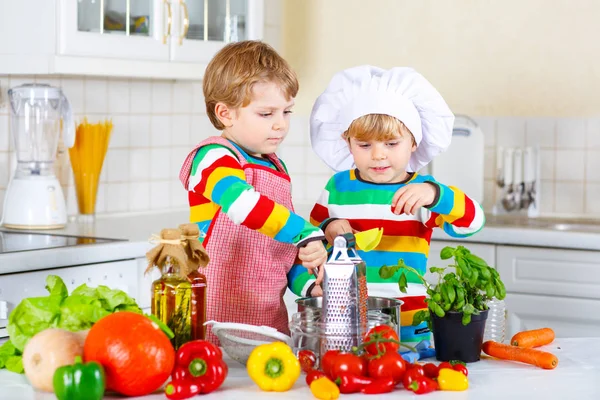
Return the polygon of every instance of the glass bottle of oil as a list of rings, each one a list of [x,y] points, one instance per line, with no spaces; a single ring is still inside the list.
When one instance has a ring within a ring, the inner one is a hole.
[[[191,321],[191,340],[205,339],[205,328],[204,324],[206,321],[206,295],[207,281],[206,276],[194,269],[188,276],[188,280],[191,285],[191,315],[190,313]]]
[[[181,276],[179,262],[171,256],[167,256],[162,264],[158,266],[160,268],[162,276],[152,283],[152,297],[151,310],[152,314],[167,325],[174,332],[174,337],[171,341],[175,349],[192,339],[192,331],[191,320],[192,314],[198,313],[194,310],[197,305],[192,303],[192,284],[189,279]]]

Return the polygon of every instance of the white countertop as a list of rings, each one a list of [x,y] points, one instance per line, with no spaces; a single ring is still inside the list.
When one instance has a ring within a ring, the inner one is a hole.
[[[189,215],[188,209],[159,213],[116,216],[101,216],[92,224],[84,224],[70,221],[64,229],[44,231],[50,233],[79,236],[120,239],[125,241],[105,244],[84,245],[35,251],[0,254],[1,274],[105,262],[144,257],[151,245],[148,241],[150,236],[164,228],[172,228],[188,221]],[[452,238],[440,229],[435,229],[431,239],[493,244],[591,250],[600,250],[600,224],[592,221],[556,220],[549,219],[503,218],[488,215],[486,225],[481,231],[471,237],[463,239]],[[295,209],[301,216],[308,217],[311,206],[299,206]]]
[[[403,389],[398,389],[389,394],[381,395],[376,398],[435,399],[483,399],[487,400],[544,399],[600,399],[600,363],[597,359],[600,355],[600,337],[596,338],[558,339],[553,343],[543,349],[554,353],[559,359],[559,366],[553,370],[545,370],[519,363],[484,358],[479,362],[469,364],[469,390],[462,392],[446,392],[438,391],[425,396],[413,395]],[[198,397],[206,400],[217,399],[240,399],[249,400],[270,398],[275,399],[309,399],[314,398],[304,380],[303,374],[290,391],[282,393],[263,393],[248,377],[244,366],[228,358],[229,374],[223,386],[216,392]],[[36,393],[27,382],[24,376],[0,370],[0,400],[47,400],[56,399],[52,393]],[[151,400],[165,399],[164,393],[158,393],[140,398]],[[341,395],[341,399],[362,398],[366,395],[359,394]],[[117,399],[122,397],[107,396],[106,399]]]

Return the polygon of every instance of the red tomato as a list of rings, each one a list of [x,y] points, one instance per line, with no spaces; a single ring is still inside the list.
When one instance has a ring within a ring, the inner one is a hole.
[[[426,377],[433,378],[437,378],[439,374],[439,367],[432,363],[427,363],[423,365],[423,370]]]
[[[443,369],[453,369],[453,367],[451,363],[447,362],[441,362],[438,366],[438,370]]]
[[[453,367],[453,369],[462,373],[466,376],[468,376],[468,370],[466,366],[461,364],[455,364]]]
[[[399,338],[395,330],[391,327],[387,325],[379,325],[370,329],[365,337],[364,342],[382,340],[388,340],[392,339],[399,343]],[[365,349],[366,353],[372,356],[378,355],[380,353],[393,352],[397,352],[400,344],[392,342],[385,342],[383,343],[373,343],[366,346]]]
[[[300,363],[302,371],[306,373],[310,372],[315,368],[316,362],[316,355],[310,350],[300,350],[298,353],[298,359]]]
[[[419,379],[424,376],[424,370],[423,366],[416,364],[409,364],[409,368],[405,373],[402,380],[402,383],[405,389],[410,390],[411,384],[414,381]]]
[[[372,359],[369,363],[368,372],[370,377],[375,378],[391,378],[397,383],[401,382],[407,368],[406,362],[397,352],[389,352],[380,357]]]
[[[321,368],[324,373],[329,376],[331,375],[330,373],[331,367],[336,357],[340,354],[340,350],[330,350],[325,353],[321,359]]]
[[[365,375],[366,371],[364,361],[361,357],[350,353],[339,353],[334,359],[332,364],[330,368],[330,377],[335,380],[342,373],[346,372],[354,375],[359,376]]]

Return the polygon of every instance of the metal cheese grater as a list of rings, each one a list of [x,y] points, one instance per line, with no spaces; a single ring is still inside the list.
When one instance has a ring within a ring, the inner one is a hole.
[[[358,256],[355,250],[355,239],[353,234],[348,233],[335,238],[333,251],[328,261],[324,266],[323,297],[321,322],[323,327],[323,335],[321,339],[321,355],[330,350],[351,351],[352,347],[359,345],[366,331],[367,319],[366,265]]]

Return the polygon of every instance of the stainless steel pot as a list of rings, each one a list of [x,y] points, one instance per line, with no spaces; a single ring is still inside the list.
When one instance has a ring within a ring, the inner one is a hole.
[[[401,307],[403,303],[402,301],[397,299],[384,297],[368,297],[368,308],[369,312],[376,311],[390,316],[392,322],[395,326],[399,338],[401,338]],[[300,298],[296,300],[298,307],[298,312],[320,313],[322,306],[322,297],[312,297],[308,298]]]

